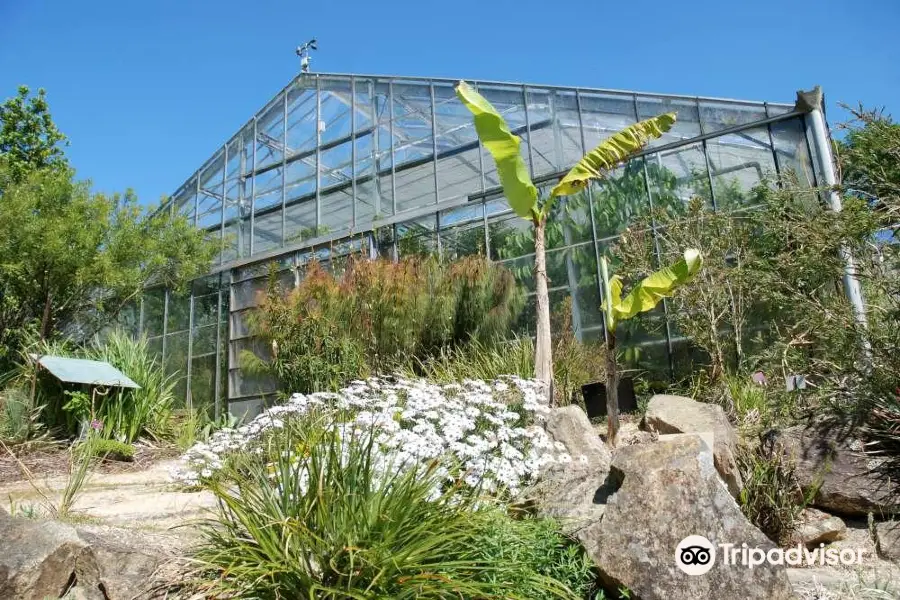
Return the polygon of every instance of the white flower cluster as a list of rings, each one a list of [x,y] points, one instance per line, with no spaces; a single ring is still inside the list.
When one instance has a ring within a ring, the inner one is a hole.
[[[285,404],[269,408],[249,423],[237,429],[223,429],[213,435],[207,443],[198,443],[185,454],[172,474],[174,479],[189,486],[199,485],[221,468],[228,455],[235,452],[261,452],[259,440],[291,419],[301,418],[310,411],[332,411],[336,416],[345,415],[356,431],[373,431],[377,442],[393,464],[413,464],[438,459],[449,476],[461,476],[467,484],[492,492],[503,489],[515,494],[549,464],[572,461],[563,446],[551,439],[541,424],[549,410],[540,382],[509,376],[494,381],[466,380],[459,384],[440,385],[421,380],[373,378],[365,381],[356,381],[338,393],[294,394]]]

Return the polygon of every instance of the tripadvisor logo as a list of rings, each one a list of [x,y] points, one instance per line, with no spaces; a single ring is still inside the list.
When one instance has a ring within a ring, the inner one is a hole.
[[[814,566],[861,565],[865,549],[859,548],[827,548],[821,543],[817,548],[809,549],[801,544],[787,549],[779,548],[765,549],[751,547],[745,544],[722,543],[715,545],[703,536],[691,535],[682,540],[676,548],[675,555],[676,566],[688,575],[701,575],[707,573],[715,564],[717,555],[721,556],[721,564],[728,566],[739,566],[750,569],[764,565]]]

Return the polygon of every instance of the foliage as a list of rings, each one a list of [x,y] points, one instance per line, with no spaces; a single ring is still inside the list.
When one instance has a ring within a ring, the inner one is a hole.
[[[37,331],[41,338],[57,337],[65,333],[79,340],[88,339],[117,316],[129,303],[133,303],[149,280],[179,290],[193,278],[205,272],[218,249],[218,243],[193,226],[184,216],[142,207],[132,192],[110,196],[90,192],[87,183],[74,182],[68,169],[44,169],[30,174],[5,188],[0,199],[0,327],[0,369],[7,366],[28,333]]]
[[[776,453],[766,453],[763,449],[740,448],[737,457],[744,484],[739,497],[739,503],[745,516],[775,543],[782,545],[788,544],[800,513],[807,504],[799,485],[794,476],[793,467]]]
[[[842,187],[850,194],[861,193],[872,199],[878,208],[888,213],[888,218],[896,221],[900,214],[900,126],[881,111],[867,109],[861,106],[854,109],[844,105],[854,118],[840,127],[846,132],[845,138],[835,146],[842,172]]]
[[[662,136],[675,123],[675,113],[668,113],[633,124],[603,141],[586,155],[551,191],[547,198],[540,199],[537,189],[531,181],[519,149],[521,138],[511,133],[504,119],[490,103],[464,81],[460,81],[456,88],[457,96],[472,114],[479,139],[493,157],[507,201],[517,215],[531,221],[534,227],[535,260],[534,264],[536,317],[535,378],[550,383],[553,378],[552,354],[550,328],[550,305],[545,251],[547,218],[553,210],[557,198],[574,194],[584,189],[591,180],[599,179],[637,152],[652,139]]]
[[[109,460],[129,462],[134,459],[135,447],[131,444],[125,443],[118,440],[98,436],[93,439],[91,444],[84,444],[80,446],[76,446],[76,451],[88,453],[92,453],[92,458],[99,458],[103,460]]]
[[[495,564],[502,561],[508,565],[500,575],[488,571],[483,577],[491,581],[504,591],[504,596],[539,599],[557,597],[535,587],[533,579],[535,573],[562,583],[579,598],[591,598],[596,586],[595,565],[580,546],[562,534],[557,523],[551,520],[526,517],[519,519],[510,517],[504,512],[495,508],[474,513],[476,534],[475,547],[481,560],[489,564]]]
[[[521,139],[510,131],[508,125],[496,109],[482,96],[465,82],[461,80],[456,88],[457,96],[471,113],[478,136],[495,161],[500,181],[510,206],[517,215],[525,219],[532,219],[537,213],[537,190],[529,177],[528,170],[520,151]]]
[[[207,443],[199,443],[187,452],[172,473],[174,478],[191,487],[215,479],[219,471],[239,452],[259,452],[271,440],[308,419],[310,414],[323,413],[332,420],[346,422],[346,429],[373,430],[380,448],[395,458],[397,468],[439,461],[441,471],[448,480],[462,479],[466,484],[494,493],[516,493],[531,481],[547,463],[572,461],[561,445],[554,443],[540,425],[548,410],[541,383],[512,377],[493,381],[467,380],[461,383],[438,385],[421,380],[395,380],[374,379],[356,382],[338,393],[296,394],[285,404],[269,408],[247,424],[235,430],[225,429],[214,434]]]
[[[415,359],[424,360],[445,348],[458,348],[476,339],[485,346],[494,343],[506,332],[521,310],[523,299],[508,271],[479,257],[468,257],[446,265],[433,258],[407,257],[399,261],[352,259],[339,277],[315,263],[310,264],[299,286],[284,295],[273,278],[260,306],[249,318],[250,330],[271,347],[271,356],[265,361],[246,351],[241,357],[242,365],[254,372],[273,373],[284,389],[291,392],[335,391],[353,379],[375,372],[388,372]]]
[[[601,179],[608,172],[627,160],[638,150],[644,147],[649,141],[662,137],[676,122],[676,113],[666,113],[661,115],[630,125],[609,137],[583,157],[566,175],[551,192],[551,197],[571,195],[585,188],[592,179]]]
[[[302,427],[272,438],[264,454],[246,453],[235,466],[227,468],[222,482],[211,484],[219,504],[218,517],[203,529],[204,541],[197,549],[196,589],[207,597],[300,598],[374,598],[531,597],[575,598],[563,583],[515,562],[513,553],[490,552],[482,543],[495,535],[488,529],[502,513],[493,513],[494,519],[478,518],[481,504],[476,495],[454,486],[444,487],[445,479],[434,462],[404,469],[392,468],[393,458],[383,456],[372,432],[354,433],[314,417],[304,421]],[[537,536],[510,526],[505,533],[516,547],[528,545]],[[553,564],[551,555],[547,566],[583,585],[577,565]],[[528,595],[510,594],[509,584],[515,584]]]
[[[18,444],[30,440],[43,429],[40,419],[42,407],[34,405],[29,394],[25,389],[17,387],[8,387],[0,392],[0,440],[4,440],[8,444]]]
[[[524,378],[530,377],[534,372],[534,342],[530,337],[515,336],[501,343],[487,344],[477,341],[454,348],[444,348],[424,360],[416,359],[402,371],[411,376],[420,375],[431,381],[450,383],[471,379],[491,380],[506,375],[514,375]],[[590,342],[584,343],[578,341],[572,329],[571,316],[571,300],[567,299],[553,315],[555,336],[553,345],[554,367],[554,402],[558,405],[566,405],[579,395],[582,385],[602,379],[605,375],[604,368],[604,352],[602,344]]]
[[[75,348],[59,342],[34,341],[22,351],[22,359],[13,375],[16,386],[23,390],[35,383],[35,398],[40,407],[41,422],[49,428],[55,428],[69,435],[83,433],[92,423],[102,430],[103,436],[130,444],[143,435],[159,438],[169,436],[169,422],[174,401],[174,376],[166,375],[157,354],[149,348],[146,338],[135,338],[122,330],[111,330],[103,336],[96,336],[87,348]],[[45,372],[31,356],[51,355],[90,359],[108,362],[140,385],[139,389],[116,388],[72,389]]]
[[[830,211],[819,203],[816,190],[800,187],[788,174],[778,187],[758,186],[753,192],[749,205],[731,212],[710,213],[700,199],[691,202],[685,215],[656,215],[657,230],[661,240],[658,249],[647,233],[652,223],[643,220],[617,243],[615,252],[621,261],[620,272],[633,277],[652,269],[659,251],[663,262],[679,257],[684,244],[694,244],[704,254],[704,268],[692,285],[679,290],[671,302],[670,314],[677,329],[708,354],[714,380],[726,372],[764,371],[773,379],[796,373],[806,374],[808,379],[842,370],[852,370],[859,355],[859,339],[850,308],[838,285],[845,269],[839,251],[846,245],[861,255],[867,254],[866,242],[877,226],[865,204],[850,199],[841,213]]]
[[[606,297],[602,306],[604,311],[608,331],[614,333],[618,322],[632,318],[637,314],[650,311],[664,298],[671,297],[677,289],[693,280],[701,268],[703,261],[701,253],[697,249],[690,248],[683,251],[683,257],[678,261],[651,274],[634,285],[626,297],[622,299],[622,277],[615,275],[609,278],[606,274],[606,258],[601,259]]]
[[[9,170],[0,174],[0,192],[8,186],[7,176],[14,182],[20,181],[31,172],[48,167],[62,167],[67,164],[60,146],[67,143],[66,138],[57,128],[51,117],[44,89],[39,89],[37,95],[30,97],[30,89],[26,86],[19,86],[17,96],[7,99],[0,107],[0,156]]]

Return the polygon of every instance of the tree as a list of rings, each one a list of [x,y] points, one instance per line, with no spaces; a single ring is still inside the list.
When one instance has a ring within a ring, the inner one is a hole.
[[[457,96],[472,113],[478,136],[495,161],[502,188],[512,210],[519,216],[530,221],[534,228],[536,308],[535,378],[551,385],[553,380],[550,327],[550,311],[545,250],[545,228],[557,198],[572,195],[585,189],[591,180],[602,178],[604,174],[627,160],[653,138],[659,137],[675,123],[675,113],[667,113],[632,125],[606,139],[573,167],[551,191],[547,199],[540,199],[537,189],[531,181],[520,151],[520,138],[512,133],[503,118],[490,103],[465,82],[461,81],[456,88]]]
[[[652,310],[664,297],[671,297],[677,288],[691,281],[701,268],[703,260],[699,251],[695,249],[686,249],[683,254],[683,258],[671,266],[659,270],[637,283],[626,297],[622,298],[622,279],[617,275],[609,276],[606,256],[601,259],[601,274],[605,296],[602,307],[604,312],[607,331],[606,338],[607,354],[606,358],[607,382],[608,442],[614,446],[619,427],[617,390],[618,382],[618,370],[616,354],[616,327],[620,322],[628,320],[641,313]]]
[[[185,217],[140,206],[133,192],[110,196],[91,192],[87,183],[73,181],[71,169],[43,167],[27,174],[18,183],[8,172],[14,167],[0,163],[0,181],[8,181],[0,199],[0,373],[31,332],[46,340],[64,334],[77,339],[86,339],[114,319],[124,307],[138,299],[146,283],[164,285],[176,290],[181,289],[192,279],[206,272],[218,249],[218,243],[209,239],[206,232],[194,228]]]
[[[51,117],[44,89],[39,89],[37,96],[29,97],[30,91],[27,86],[19,86],[17,95],[0,105],[0,153],[8,169],[6,176],[19,183],[28,173],[47,167],[64,166],[66,162],[61,145],[66,142],[66,138],[57,128]],[[4,189],[3,180],[0,180],[0,190]]]

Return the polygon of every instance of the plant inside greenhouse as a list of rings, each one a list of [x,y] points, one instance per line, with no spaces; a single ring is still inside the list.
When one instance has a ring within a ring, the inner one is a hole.
[[[559,6],[569,16],[566,34],[549,38],[540,19],[497,28],[510,17],[491,5],[436,14],[432,5],[361,12],[357,5],[280,7],[284,18],[262,20],[262,8],[225,4],[216,9],[124,6],[95,13],[59,6],[41,16],[26,4],[0,13],[0,49],[15,48],[17,59],[0,66],[0,350],[0,599],[408,599],[880,600],[900,595],[900,126],[879,102],[900,90],[873,58],[892,50],[848,16],[840,27],[868,44],[819,45],[813,61],[788,42],[810,28],[766,18],[774,37],[728,5],[717,17],[691,7],[650,7],[673,23],[636,43],[613,27],[603,39],[630,47],[616,62],[576,34],[597,7]],[[769,40],[751,67],[740,42],[755,32]],[[706,34],[703,62],[684,38],[687,20]],[[282,45],[300,69],[285,73],[270,54]],[[129,43],[108,49],[110,23],[129,34]],[[603,22],[636,22],[618,6],[608,6]],[[641,89],[679,89],[691,95],[611,89],[617,80]],[[749,95],[776,101],[717,98],[706,93]],[[313,22],[320,38],[292,39]],[[826,72],[827,98],[809,74]],[[418,75],[424,68],[468,78]]]

